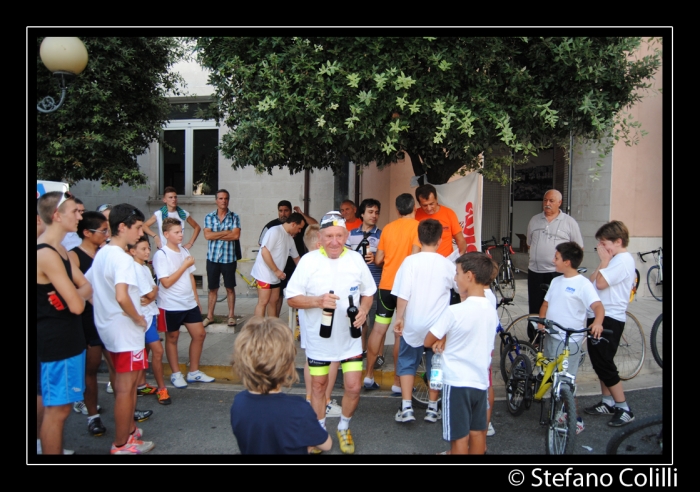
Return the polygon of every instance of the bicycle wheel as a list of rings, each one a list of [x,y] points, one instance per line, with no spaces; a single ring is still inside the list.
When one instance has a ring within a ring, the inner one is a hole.
[[[537,359],[537,352],[532,345],[526,342],[521,342],[519,341],[517,346],[511,342],[507,350],[502,350],[500,361],[500,370],[504,383],[508,384],[508,378],[510,374],[512,366],[518,355],[524,355],[530,362],[530,368],[534,367]]]
[[[546,450],[548,455],[557,455],[572,454],[575,446],[576,432],[576,410],[573,393],[570,387],[563,383],[560,388],[558,398],[554,395],[551,400],[553,407],[546,440]]]
[[[643,365],[645,356],[645,336],[641,324],[637,318],[629,312],[626,312],[627,319],[614,360],[618,370],[619,375],[622,380],[628,380],[634,378],[640,371]]]
[[[429,403],[429,386],[426,361],[426,353],[423,354],[414,379],[414,389],[412,395],[412,400],[417,407],[423,408],[427,408]],[[438,397],[439,402],[441,399],[441,393]]]
[[[660,367],[663,367],[662,363],[663,347],[663,339],[662,318],[663,314],[660,314],[655,320],[651,330],[650,336],[650,340],[651,350],[654,358]]]
[[[517,318],[506,328],[506,332],[514,336],[520,341],[524,341],[532,344],[535,334],[536,336],[537,327],[532,323],[528,322],[527,317],[539,317],[539,314],[527,314]],[[527,328],[529,324],[530,329]]]
[[[632,423],[626,426],[613,435],[607,445],[606,453],[610,455],[660,455],[663,451],[663,415],[655,415]]]
[[[501,291],[503,297],[514,299],[515,293],[515,280],[513,271],[512,267],[501,264],[499,267],[499,271],[496,280]]]
[[[508,410],[512,415],[516,416],[521,415],[525,408],[524,403],[526,391],[526,387],[528,383],[528,379],[532,372],[532,367],[529,360],[526,356],[521,354],[514,359],[508,379],[506,383],[506,397]]]
[[[659,267],[660,266],[656,265],[649,268],[647,275],[647,280],[648,288],[653,297],[658,301],[662,301],[662,285],[661,272]]]

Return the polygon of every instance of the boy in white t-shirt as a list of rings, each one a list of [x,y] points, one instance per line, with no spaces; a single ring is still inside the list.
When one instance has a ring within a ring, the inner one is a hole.
[[[214,378],[207,375],[198,369],[206,332],[204,328],[199,299],[193,274],[195,270],[194,259],[187,250],[181,246],[183,235],[180,220],[168,218],[163,221],[162,229],[167,243],[153,255],[153,267],[160,284],[157,297],[159,331],[166,331],[166,356],[172,372],[171,383],[177,388],[186,388],[188,382],[213,382]],[[190,361],[190,369],[186,382],[180,370],[177,347],[180,327],[183,323],[190,334],[191,340],[189,349]]]
[[[394,417],[397,422],[410,422],[415,420],[412,404],[412,394],[415,375],[423,355],[425,338],[428,331],[450,305],[451,290],[455,273],[455,265],[437,252],[441,239],[443,228],[439,220],[427,219],[419,223],[418,230],[418,237],[421,244],[421,252],[405,258],[397,272],[391,293],[397,298],[396,318],[394,332],[399,339],[399,354],[396,370],[400,380],[402,397],[401,407]],[[430,422],[435,422],[442,417],[438,405],[439,390],[429,389],[429,403],[424,420]],[[432,351],[428,350],[426,354],[427,365],[430,366]]]
[[[455,280],[459,289],[460,297],[467,297],[463,302],[448,307],[425,337],[424,345],[442,354],[443,379],[442,400],[443,439],[451,443],[449,454],[485,454],[487,424],[486,417],[491,355],[494,345],[494,328],[498,323],[498,316],[491,301],[485,297],[485,291],[493,280],[497,272],[494,261],[483,252],[465,253],[457,259]]]
[[[114,412],[115,424],[115,435],[110,454],[141,454],[149,451],[155,446],[151,441],[141,441],[142,431],[134,424],[137,395],[136,391],[139,372],[149,367],[145,353],[144,334],[148,327],[146,319],[139,311],[140,299],[135,264],[132,257],[125,252],[127,244],[134,243],[142,234],[143,214],[130,204],[119,204],[112,209],[109,220],[112,237],[110,243],[100,249],[86,275],[93,287],[93,300],[95,323],[100,337],[112,360],[115,370],[114,392],[115,398]]]
[[[146,263],[149,259],[151,250],[147,235],[143,235],[135,244],[128,246],[129,252],[134,258],[136,264],[137,276],[141,298],[139,309],[146,319],[149,328],[145,334],[146,354],[147,357],[149,349],[152,353],[151,367],[158,387],[151,387],[146,381],[145,370],[140,373],[137,389],[138,396],[156,394],[159,404],[168,405],[172,403],[164,382],[162,361],[164,350],[157,329],[157,317],[159,313],[158,308],[155,302],[158,290],[150,270]]]
[[[633,421],[634,417],[626,402],[622,385],[614,360],[624,328],[626,320],[626,311],[632,287],[636,279],[634,258],[626,249],[629,242],[629,231],[622,221],[612,221],[600,227],[595,236],[599,241],[597,248],[600,264],[590,277],[593,286],[599,295],[605,309],[605,317],[602,323],[604,328],[612,330],[613,335],[607,337],[609,342],[590,346],[588,351],[592,365],[599,379],[602,393],[602,401],[596,405],[585,409],[586,413],[592,415],[614,415],[607,425],[618,428]],[[592,317],[593,312],[587,312],[588,318]]]
[[[563,275],[553,278],[539,312],[540,317],[550,319],[567,328],[574,329],[583,329],[587,308],[595,315],[595,319],[589,325],[592,335],[598,339],[603,329],[602,324],[605,313],[603,305],[588,279],[579,274],[577,270],[583,259],[583,250],[575,241],[557,244],[554,260],[555,270]],[[582,333],[570,336],[570,351],[568,373],[575,377],[577,373],[581,355],[581,347],[586,334]],[[556,358],[564,349],[565,332],[559,332],[547,335],[544,342],[544,354],[548,359]],[[586,428],[580,415],[577,419],[577,435]],[[544,325],[538,325],[538,329],[544,330]]]
[[[177,190],[173,187],[169,186],[164,189],[162,201],[165,205],[160,209],[155,211],[153,215],[143,224],[143,230],[145,234],[154,238],[156,246],[159,250],[164,246],[166,241],[162,229],[163,220],[167,218],[174,218],[179,221],[184,232],[185,223],[189,224],[193,229],[192,235],[188,243],[182,245],[187,250],[191,249],[200,232],[201,228],[188,212],[178,206]],[[156,223],[156,231],[155,233],[149,228]]]

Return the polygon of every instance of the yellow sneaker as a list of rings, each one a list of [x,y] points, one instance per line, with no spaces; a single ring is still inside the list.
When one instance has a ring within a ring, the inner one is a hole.
[[[338,430],[337,435],[339,442],[340,449],[343,453],[348,454],[354,454],[355,448],[354,442],[352,436],[350,429],[344,430]]]

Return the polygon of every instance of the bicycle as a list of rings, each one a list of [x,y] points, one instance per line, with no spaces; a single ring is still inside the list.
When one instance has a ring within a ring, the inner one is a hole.
[[[482,248],[493,241],[494,245],[486,248],[485,253],[491,258],[490,250],[498,247],[502,247],[502,258],[499,267],[498,273],[493,284],[499,286],[503,296],[513,299],[515,295],[515,274],[520,271],[513,267],[510,254],[516,254],[512,248],[510,238],[506,236],[502,238],[503,244],[498,244],[494,236],[490,240],[482,241]]]
[[[663,272],[662,265],[662,249],[660,246],[659,249],[643,253],[639,252],[637,253],[640,259],[643,263],[647,263],[643,257],[651,253],[654,257],[656,264],[650,267],[647,273],[647,284],[649,291],[654,298],[659,301],[662,301]]]
[[[629,380],[635,377],[642,369],[646,352],[646,345],[644,332],[640,321],[630,312],[626,311],[627,319],[614,360],[621,380]],[[519,340],[525,340],[534,345],[534,337],[536,333],[533,327],[528,329],[529,322],[527,318],[538,317],[540,313],[533,313],[516,318],[508,327],[506,331]],[[580,370],[589,370],[585,364],[586,359],[586,352],[581,353]],[[578,268],[580,274],[587,272],[585,268]],[[549,285],[543,284],[543,289],[547,289]]]
[[[613,435],[607,445],[606,454],[613,455],[659,455],[663,453],[663,415],[656,415],[637,421],[633,422],[617,432]]]
[[[517,356],[513,363],[506,387],[506,397],[508,410],[513,416],[518,416],[535,401],[540,401],[540,424],[548,426],[546,440],[546,453],[552,455],[573,454],[577,423],[574,395],[576,390],[575,377],[568,372],[570,350],[569,345],[571,334],[590,332],[589,328],[575,330],[564,327],[549,319],[531,316],[528,321],[544,325],[547,333],[552,334],[559,330],[565,332],[564,349],[555,359],[549,359],[544,356],[542,349],[545,333],[538,332],[540,342],[534,369],[528,357],[522,354]],[[544,412],[544,397],[549,391],[550,397],[550,407],[546,420]],[[611,330],[602,330],[606,334],[611,334]],[[594,343],[606,339],[602,338]]]
[[[507,382],[513,362],[518,355],[523,354],[527,355],[534,365],[537,355],[537,350],[529,342],[521,341],[512,333],[508,333],[503,327],[503,320],[511,318],[506,306],[512,305],[512,299],[504,297],[502,297],[497,306],[499,310],[499,318],[500,322],[497,328],[497,335],[501,338],[500,347],[500,357],[499,368],[505,384]]]
[[[663,368],[662,360],[663,352],[663,336],[662,321],[663,313],[661,313],[656,319],[653,324],[650,335],[650,340],[651,350],[655,360],[660,367]]]

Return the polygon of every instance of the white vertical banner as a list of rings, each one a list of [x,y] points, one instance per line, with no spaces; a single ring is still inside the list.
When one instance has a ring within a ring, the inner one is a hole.
[[[463,177],[445,184],[435,185],[438,195],[438,204],[448,206],[456,213],[467,244],[467,252],[481,251],[482,196],[483,185],[483,176],[477,172],[472,172]],[[453,249],[457,249],[456,244],[453,240]]]

